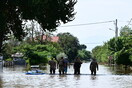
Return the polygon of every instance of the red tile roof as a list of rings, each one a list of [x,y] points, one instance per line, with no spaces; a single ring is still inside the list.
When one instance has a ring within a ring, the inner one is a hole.
[[[58,36],[53,36],[52,38],[51,36],[51,41],[54,42],[58,42],[59,38]]]
[[[59,38],[58,36],[52,36],[48,37],[45,35],[43,35],[43,40],[47,40],[46,39],[49,41],[54,42],[58,42]]]

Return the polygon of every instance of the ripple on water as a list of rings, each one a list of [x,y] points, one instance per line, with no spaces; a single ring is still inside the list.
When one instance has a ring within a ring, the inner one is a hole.
[[[21,69],[21,72],[19,68],[19,71],[14,70],[14,71],[7,70],[2,73],[0,77],[3,88],[132,88],[132,76],[130,75],[113,75],[108,69],[107,71],[107,67],[101,65],[98,72],[96,76],[91,76],[89,71],[84,71],[87,69],[88,69],[89,64],[82,64],[81,73],[83,74],[79,75],[73,75],[73,68],[69,69],[69,75],[47,75],[49,74],[41,75],[25,75],[25,74]]]

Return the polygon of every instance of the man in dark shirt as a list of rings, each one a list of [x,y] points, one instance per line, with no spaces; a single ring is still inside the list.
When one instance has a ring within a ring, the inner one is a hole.
[[[96,68],[98,71],[98,64],[96,60],[97,59],[93,59],[91,63],[90,64],[91,75],[96,75]]]
[[[50,74],[55,74],[56,66],[56,62],[53,57],[49,62],[50,68]]]
[[[64,74],[64,58],[62,56],[61,58],[58,62],[59,70],[59,75]]]
[[[74,62],[74,74],[80,74],[80,70],[82,62],[80,59],[81,58],[76,58]]]

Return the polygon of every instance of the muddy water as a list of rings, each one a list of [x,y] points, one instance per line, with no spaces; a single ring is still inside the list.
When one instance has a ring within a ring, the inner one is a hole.
[[[70,69],[68,69],[68,75],[58,75],[58,70],[56,70],[56,75],[49,75],[48,73],[49,71],[48,69],[44,71],[48,74],[41,75],[25,75],[25,70],[24,72],[23,67],[7,68],[3,68],[3,72],[1,72],[0,77],[0,88],[132,88],[132,74],[124,74],[120,75],[115,73],[111,68],[101,65],[99,65],[99,71],[98,71],[96,76],[91,76],[90,74],[89,67],[89,63],[83,63],[81,69],[81,75],[73,75],[73,67],[70,67]]]

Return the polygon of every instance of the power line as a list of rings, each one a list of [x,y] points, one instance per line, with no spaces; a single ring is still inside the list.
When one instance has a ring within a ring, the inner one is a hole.
[[[132,20],[132,19],[131,17],[130,21],[129,21],[127,26],[129,26]]]
[[[103,44],[101,43],[82,43],[85,44]]]
[[[80,24],[71,25],[61,26],[59,27],[68,27],[81,26],[89,25],[100,24],[113,22],[115,21],[104,21],[102,22],[96,22],[92,23]]]

